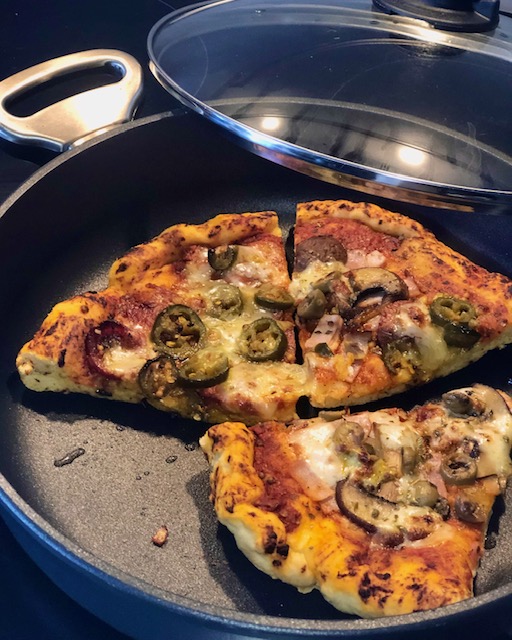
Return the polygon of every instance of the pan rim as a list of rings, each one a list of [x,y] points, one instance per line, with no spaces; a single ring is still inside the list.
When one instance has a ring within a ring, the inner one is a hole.
[[[18,525],[24,528],[29,534],[62,562],[71,565],[126,595],[146,600],[170,613],[189,618],[191,622],[199,622],[226,631],[276,635],[283,637],[303,635],[314,638],[331,637],[333,632],[352,632],[358,635],[364,633],[366,639],[382,632],[382,630],[412,633],[427,629],[432,624],[443,622],[456,623],[457,619],[469,611],[476,615],[489,606],[496,604],[512,595],[512,585],[504,585],[488,592],[457,603],[432,610],[373,619],[334,620],[302,619],[241,612],[233,609],[221,608],[223,613],[219,615],[219,608],[155,587],[85,550],[59,531],[35,511],[18,493],[0,472],[0,508],[5,509]]]
[[[76,156],[93,147],[128,131],[167,118],[174,117],[178,117],[187,111],[183,106],[176,109],[149,116],[118,125],[108,131],[94,137],[90,139],[78,146],[64,151],[53,158],[37,169],[2,202],[0,204],[0,220],[8,211],[26,192],[47,175],[64,163]]]
[[[455,624],[459,618],[469,612],[478,615],[512,595],[512,584],[501,586],[462,602],[433,610],[371,620],[365,619],[338,620],[304,619],[241,612],[234,609],[216,607],[160,589],[112,565],[74,543],[38,514],[17,492],[13,485],[0,472],[0,507],[6,510],[16,523],[28,530],[29,534],[57,556],[60,561],[73,564],[77,568],[130,595],[144,599],[172,614],[184,616],[191,621],[234,633],[265,634],[269,637],[332,637],[333,632],[346,633],[368,638],[381,634],[381,630],[412,633],[427,629],[433,624],[448,623]],[[15,191],[0,207],[0,218],[34,185],[66,161],[92,147],[129,130],[154,123],[166,118],[189,112],[179,109],[140,119],[123,125],[53,159],[39,169]]]

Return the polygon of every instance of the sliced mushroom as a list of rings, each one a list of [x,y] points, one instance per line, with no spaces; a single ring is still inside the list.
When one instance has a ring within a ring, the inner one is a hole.
[[[297,245],[295,253],[295,271],[302,271],[314,260],[318,260],[322,262],[327,262],[336,261],[345,263],[347,259],[347,251],[341,242],[330,236],[320,235],[305,239]]]
[[[333,440],[337,448],[341,451],[349,452],[359,448],[364,438],[364,429],[359,423],[344,419],[341,419],[337,425],[333,434]]]
[[[405,473],[410,473],[416,465],[419,445],[419,438],[412,430],[403,425],[397,426],[396,424],[390,423],[375,424],[375,433],[378,450],[380,456],[384,461],[390,472],[396,476],[400,477]]]
[[[502,395],[494,389],[485,385],[475,384],[473,387],[463,388],[443,394],[442,399],[443,404],[447,410],[455,416],[466,417],[484,417],[487,419],[491,418],[495,420],[499,420],[504,418],[509,419],[511,415],[510,409]]]
[[[457,496],[454,507],[455,514],[458,519],[473,524],[478,524],[483,523],[488,519],[484,509],[481,505],[474,501],[462,496]]]
[[[369,306],[373,306],[398,300],[404,300],[409,297],[409,293],[407,285],[399,276],[386,269],[366,267],[353,270],[349,275],[349,280],[356,295],[354,306],[358,308],[364,308]]]
[[[346,410],[343,409],[339,410],[322,410],[318,412],[318,417],[326,422],[333,422],[339,420],[344,420],[347,414]]]
[[[381,542],[387,546],[396,546],[402,543],[406,537],[415,540],[423,538],[431,533],[436,523],[441,518],[434,511],[425,507],[407,506],[405,509],[403,504],[398,504],[369,493],[360,484],[348,479],[339,481],[336,486],[336,499],[339,509],[346,517],[369,533],[378,535]]]

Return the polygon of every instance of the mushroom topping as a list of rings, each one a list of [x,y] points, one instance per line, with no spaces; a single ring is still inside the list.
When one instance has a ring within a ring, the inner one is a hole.
[[[302,271],[314,260],[318,260],[322,262],[327,262],[336,261],[345,263],[347,259],[347,251],[341,242],[330,236],[319,235],[321,236],[310,237],[297,244],[295,255],[295,271]]]
[[[339,344],[342,325],[342,320],[339,316],[333,315],[324,315],[320,320],[312,334],[305,344],[305,349],[314,349],[318,353],[317,347],[322,344],[328,347],[332,355],[333,351],[335,351]]]
[[[477,503],[459,495],[456,499],[454,507],[455,514],[458,519],[469,523],[476,524],[484,523],[487,519],[486,514],[482,506]]]
[[[399,300],[406,300],[409,296],[408,287],[404,281],[398,276],[390,271],[380,268],[372,268],[368,267],[353,270],[349,275],[349,279],[356,296],[354,307],[361,309],[370,306],[380,305]]]
[[[417,540],[425,537],[431,533],[440,516],[433,511],[425,507],[400,505],[368,492],[360,484],[348,479],[339,481],[336,486],[336,499],[339,509],[346,517],[369,533],[378,535],[381,542],[387,546],[396,546],[402,543],[405,538]]]
[[[387,468],[397,476],[412,472],[416,464],[421,438],[410,429],[404,425],[391,423],[375,424],[375,431],[377,451],[386,464]]]
[[[509,420],[511,413],[509,408],[502,395],[491,387],[479,384],[476,384],[472,387],[464,388],[456,390],[443,394],[442,401],[446,409],[455,416],[462,417],[491,417],[495,420],[499,420],[505,418]]]
[[[359,448],[364,438],[364,429],[359,423],[344,419],[340,419],[333,434],[333,440],[336,446],[339,451],[349,452]]]

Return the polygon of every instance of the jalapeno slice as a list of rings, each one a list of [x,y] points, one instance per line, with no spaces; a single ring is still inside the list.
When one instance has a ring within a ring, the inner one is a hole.
[[[257,362],[280,360],[286,351],[288,343],[286,336],[275,320],[271,318],[260,318],[244,328],[239,339],[239,348],[242,355],[249,360]]]
[[[477,316],[474,306],[470,302],[450,296],[439,296],[433,300],[430,306],[430,315],[433,322],[440,326],[444,326],[450,323],[454,323],[468,326]]]
[[[397,375],[403,370],[408,370],[411,375],[417,374],[420,370],[422,362],[420,353],[415,341],[411,337],[403,336],[387,343],[382,346],[382,355],[384,363],[388,369],[392,374]]]
[[[222,352],[212,349],[203,349],[192,355],[178,370],[178,376],[179,380],[183,386],[196,387],[200,388],[209,387],[219,384],[228,378],[229,371],[229,362],[227,357]]]
[[[176,365],[171,357],[162,355],[154,359],[147,361],[140,371],[138,378],[140,387],[145,397],[149,399],[160,399],[173,390],[178,378]]]
[[[325,295],[320,289],[314,288],[308,294],[300,303],[297,308],[297,315],[304,320],[317,319],[321,318],[325,313],[327,305],[327,300]]]
[[[191,390],[182,388],[178,382],[178,374],[176,366],[172,358],[166,355],[162,355],[157,358],[147,361],[139,372],[138,381],[142,392],[146,400],[150,405],[159,410],[174,412],[198,420],[203,416],[199,397]]]
[[[231,245],[226,245],[208,249],[208,261],[211,267],[216,271],[225,271],[232,267],[238,255],[238,247]]]
[[[463,349],[471,348],[480,338],[480,334],[470,325],[477,317],[476,311],[473,305],[468,301],[448,296],[441,296],[434,299],[430,306],[430,315],[433,323],[443,328],[443,336],[447,345]]]
[[[325,343],[318,343],[314,348],[314,352],[320,356],[324,358],[330,358],[334,355],[328,344],[324,342]]]
[[[267,283],[258,288],[254,297],[255,302],[261,307],[272,310],[284,310],[290,308],[294,303],[294,299],[283,287],[277,286]]]
[[[243,309],[243,299],[239,288],[230,284],[221,282],[211,289],[209,293],[209,300],[207,310],[208,314],[216,318],[224,320],[233,318],[239,316]]]
[[[205,332],[205,328],[203,323],[197,314],[190,308],[184,305],[171,305],[163,310],[158,316],[154,324],[151,335],[153,341],[158,351],[171,355],[178,358],[183,358],[187,357],[200,347],[204,337]]]
[[[468,349],[475,345],[481,337],[478,331],[467,326],[467,325],[455,323],[449,323],[443,327],[443,336],[447,345],[463,349]]]

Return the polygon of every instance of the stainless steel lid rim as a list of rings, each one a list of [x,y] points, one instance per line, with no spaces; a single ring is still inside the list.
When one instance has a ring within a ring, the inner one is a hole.
[[[255,5],[254,12],[258,14],[258,24],[263,25],[272,21],[271,12],[283,12],[285,8],[290,9],[290,14],[287,18],[287,24],[327,25],[334,26],[342,24],[378,31],[384,30],[390,34],[409,37],[421,42],[448,46],[457,49],[477,51],[509,61],[512,54],[512,42],[501,36],[492,38],[484,34],[472,34],[471,38],[454,32],[441,31],[432,27],[426,22],[417,19],[380,13],[373,13],[351,6],[352,0],[347,0],[344,4],[337,7],[326,3],[321,6],[330,12],[328,16],[318,14],[318,4],[306,5],[307,10],[298,10],[306,3],[295,0],[281,2],[277,5],[269,0],[259,0],[260,8]],[[157,32],[172,23],[173,25],[183,20],[187,21],[193,16],[221,5],[226,6],[231,5],[237,16],[236,26],[240,28],[253,25],[254,15],[244,16],[244,8],[235,0],[220,0],[216,2],[203,2],[177,10],[159,20],[152,28],[148,35],[148,48],[153,61],[155,52],[153,45]],[[204,26],[205,33],[211,33],[216,25],[215,17],[210,14],[208,24]],[[225,28],[225,14],[218,21],[219,28]],[[184,25],[183,37],[187,37],[188,25]],[[344,17],[344,22],[339,22],[339,15]],[[201,32],[195,34],[201,36]]]
[[[236,137],[245,140],[254,146],[253,151],[268,159],[323,180],[388,197],[393,194],[384,192],[385,188],[400,189],[405,200],[411,202],[418,202],[418,191],[423,194],[422,204],[434,206],[444,206],[447,202],[464,207],[469,200],[480,204],[512,205],[512,191],[483,189],[445,185],[441,182],[425,181],[420,182],[397,173],[373,170],[364,165],[340,159],[318,152],[313,153],[307,148],[281,140],[237,121],[215,108],[215,102],[206,105],[179,87],[175,81],[152,64],[152,71],[164,88],[190,108],[221,126]],[[340,175],[347,173],[346,169],[350,169],[350,177],[363,183],[340,181]],[[310,165],[316,165],[324,172],[313,175],[310,169]],[[486,152],[499,158],[499,151],[487,146]],[[302,103],[303,98],[286,98],[290,102]],[[439,131],[444,128],[432,123],[421,123],[433,127]],[[273,102],[271,98],[259,100],[259,104]],[[226,99],[219,102],[224,108],[230,103]],[[454,132],[446,128],[446,135],[455,136]],[[239,100],[231,100],[233,105],[241,104]],[[347,103],[347,108],[357,109],[354,105]],[[321,100],[316,100],[315,104],[322,104]],[[334,173],[330,176],[326,173],[330,171]],[[509,160],[503,154],[503,160]],[[398,118],[399,114],[392,115]]]
[[[505,113],[512,110],[511,94],[507,90],[512,60],[512,36],[502,24],[491,33],[466,35],[437,29],[418,19],[380,13],[366,0],[286,0],[277,4],[269,0],[224,0],[169,14],[154,26],[147,41],[155,76],[179,100],[252,146],[255,153],[320,179],[382,196],[382,188],[390,189],[386,197],[407,202],[461,207],[469,211],[479,206],[504,210],[512,205],[512,131]],[[274,99],[285,126],[272,130],[265,129],[249,109],[262,109]],[[225,109],[231,99],[247,103],[248,110]],[[327,144],[333,136],[338,136],[332,148]],[[294,108],[303,99],[303,110]]]

